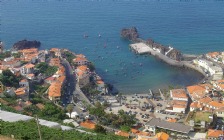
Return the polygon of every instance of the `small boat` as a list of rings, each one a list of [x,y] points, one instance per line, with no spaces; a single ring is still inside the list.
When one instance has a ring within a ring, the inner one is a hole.
[[[88,38],[89,36],[85,34],[83,36],[84,38]]]
[[[98,37],[101,38],[101,34],[99,34]]]
[[[108,72],[107,68],[105,71],[106,72]]]

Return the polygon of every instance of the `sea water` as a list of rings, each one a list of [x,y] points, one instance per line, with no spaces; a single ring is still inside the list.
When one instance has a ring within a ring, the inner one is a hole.
[[[14,43],[22,39],[35,40],[41,41],[43,49],[54,47],[70,49],[76,53],[81,53],[86,55],[88,59],[94,63],[97,73],[107,82],[113,84],[121,93],[139,93],[146,92],[150,89],[162,88],[170,85],[181,87],[197,83],[203,78],[201,74],[191,70],[181,69],[170,66],[162,62],[151,56],[143,56],[135,55],[129,48],[130,42],[120,37],[120,30],[125,27],[136,26],[142,39],[152,38],[157,42],[177,48],[183,53],[194,54],[202,54],[211,51],[224,51],[224,1],[212,1],[194,0],[179,1],[175,0],[138,0],[91,0],[16,0],[2,0],[0,3],[0,18],[1,26],[0,38],[4,43],[7,48],[11,48]],[[84,35],[88,35],[88,38],[83,38]]]

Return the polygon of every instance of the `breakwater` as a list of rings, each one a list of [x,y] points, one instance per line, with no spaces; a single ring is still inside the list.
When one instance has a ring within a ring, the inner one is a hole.
[[[195,65],[194,65],[192,61],[181,61],[180,59],[180,61],[172,59],[169,57],[161,53],[160,50],[157,49],[147,44],[143,41],[140,41],[142,42],[131,44],[130,47],[136,52],[134,53],[141,54],[148,54],[152,55],[166,63],[170,65],[179,67],[188,68],[195,70],[199,72],[205,76],[207,79],[207,76],[205,72],[199,67]]]
[[[159,43],[158,43],[151,39],[144,40],[140,38],[136,27],[132,27],[130,28],[125,28],[121,30],[121,36],[124,38],[129,40],[133,42],[135,44],[130,44],[130,47],[138,54],[148,54],[152,55],[166,63],[170,65],[178,67],[189,68],[199,72],[200,73],[206,77],[204,78],[208,78],[205,72],[199,67],[193,64],[192,60],[198,57],[197,55],[189,54],[183,54],[178,50],[170,46],[165,46]]]

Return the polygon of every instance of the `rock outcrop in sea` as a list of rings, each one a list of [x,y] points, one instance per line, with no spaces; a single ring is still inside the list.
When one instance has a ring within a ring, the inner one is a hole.
[[[140,42],[142,42],[146,44],[152,48],[157,50],[161,52],[160,53],[165,55],[174,60],[181,61],[182,59],[182,53],[178,50],[174,48],[168,47],[170,46],[165,46],[161,44],[156,42],[152,39],[142,40],[144,39],[139,38],[139,35],[137,30],[136,27],[132,27],[130,28],[123,28],[121,31],[121,35],[122,37],[131,41],[135,43]]]
[[[33,40],[35,41],[33,41],[22,40],[17,42],[13,45],[12,49],[13,47],[13,50],[30,49],[28,48],[39,48],[41,46],[41,42],[39,41]]]
[[[138,32],[136,27],[132,27],[130,28],[123,28],[121,31],[121,35],[122,37],[131,41],[136,42],[138,40],[139,36]]]

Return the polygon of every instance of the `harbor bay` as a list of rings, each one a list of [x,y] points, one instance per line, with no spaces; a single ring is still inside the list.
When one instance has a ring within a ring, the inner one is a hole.
[[[197,83],[204,77],[197,72],[188,69],[176,68],[170,66],[151,56],[142,56],[132,53],[128,46],[130,42],[123,40],[120,36],[119,32],[121,28],[134,25],[138,27],[143,38],[151,37],[163,44],[170,45],[180,50],[185,53],[199,54],[206,53],[205,51],[218,51],[223,48],[224,42],[222,39],[224,35],[222,13],[222,8],[214,8],[217,6],[222,6],[224,3],[210,2],[194,2],[190,3],[176,2],[171,3],[167,2],[132,2],[128,3],[122,2],[87,2],[57,1],[53,2],[49,1],[33,1],[19,1],[15,3],[8,1],[3,1],[1,12],[1,40],[4,40],[5,46],[9,49],[14,42],[23,39],[35,39],[41,41],[43,48],[57,47],[70,49],[76,53],[84,53],[95,65],[98,73],[103,77],[105,81],[114,85],[119,90],[124,93],[140,93],[148,92],[148,89],[157,88],[172,85],[184,86]],[[197,11],[198,17],[194,17],[195,11],[188,11],[189,6]],[[202,12],[209,10],[212,11],[206,15]],[[59,6],[69,8],[57,10]],[[84,5],[92,5],[87,8],[85,10]],[[179,8],[167,8],[173,5]],[[144,9],[145,13],[140,13],[141,9]],[[82,38],[86,34],[89,38]],[[104,14],[105,10],[111,11]],[[131,5],[135,5],[134,11]],[[202,24],[207,21],[209,24]],[[162,18],[164,22],[159,22]],[[31,21],[31,15],[33,18]]]

